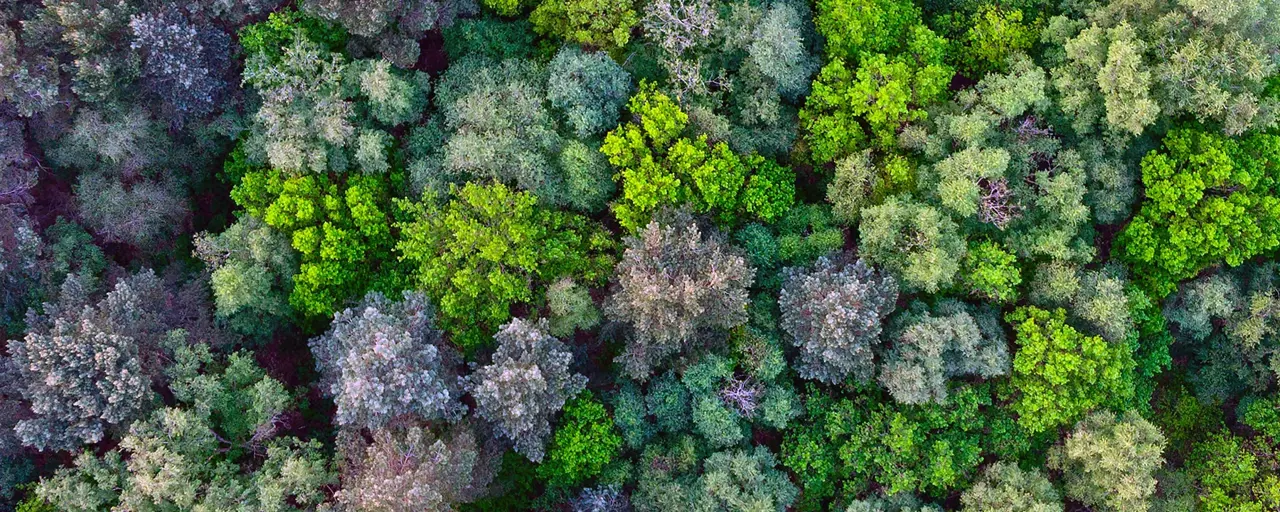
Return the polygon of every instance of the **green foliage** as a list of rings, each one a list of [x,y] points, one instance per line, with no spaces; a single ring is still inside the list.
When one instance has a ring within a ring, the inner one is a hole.
[[[619,112],[633,89],[630,75],[604,52],[584,52],[570,44],[558,51],[548,67],[547,96],[552,105],[563,112],[565,120],[579,138],[602,134],[616,126]],[[543,6],[560,5],[555,2],[545,2]]]
[[[1233,267],[1256,255],[1271,251],[1280,245],[1280,198],[1276,189],[1280,175],[1280,135],[1257,134],[1238,140],[1192,128],[1174,129],[1163,141],[1163,151],[1152,151],[1143,158],[1141,166],[1146,200],[1136,217],[1117,238],[1121,258],[1130,264],[1144,287],[1161,297],[1173,291],[1177,282],[1193,277],[1203,269],[1224,262]]]
[[[529,19],[538,33],[544,35],[551,34],[570,42],[611,51],[625,47],[630,39],[631,28],[639,22],[631,0],[584,0],[562,1],[548,0],[541,3],[530,14]]]
[[[265,376],[248,355],[235,353],[224,360],[212,356],[206,345],[189,346],[179,337],[174,350],[175,364],[168,373],[178,405],[155,411],[151,417],[134,425],[118,446],[100,458],[86,451],[76,459],[75,467],[62,469],[36,487],[38,496],[61,510],[92,511],[116,507],[134,510],[235,510],[243,507],[267,511],[301,511],[318,505],[325,497],[323,488],[336,482],[318,441],[303,442],[291,437],[275,438],[275,423],[293,401],[280,382]],[[265,458],[254,460],[253,452],[265,453]]]
[[[1060,308],[1050,311],[1031,306],[1023,306],[1006,315],[1005,319],[1013,328],[1018,349],[1014,358],[1012,384],[1018,394],[1010,408],[1019,415],[1019,423],[1031,432],[1040,432],[1064,426],[1080,419],[1092,409],[1123,404],[1133,395],[1132,381],[1124,378],[1134,363],[1127,343],[1109,343],[1100,337],[1084,335],[1066,323],[1066,311]]]
[[[561,149],[559,165],[564,170],[569,205],[585,213],[595,213],[603,209],[615,193],[615,186],[607,159],[598,149],[576,140],[571,140]]]
[[[574,214],[538,207],[532,194],[513,190],[499,183],[484,185],[469,183],[462,187],[452,187],[451,199],[440,205],[427,197],[420,203],[398,202],[412,220],[397,224],[402,236],[396,246],[403,259],[414,267],[413,278],[439,306],[442,325],[455,336],[454,342],[466,347],[477,347],[485,343],[492,330],[510,318],[510,307],[515,304],[535,302],[541,298],[544,286],[564,277],[573,277],[587,283],[601,283],[612,263],[613,242],[591,221]]]
[[[1280,498],[1276,492],[1280,479],[1274,472],[1266,472],[1260,467],[1261,463],[1244,440],[1224,431],[1220,431],[1199,442],[1188,458],[1187,471],[1199,488],[1199,505],[1202,510],[1216,512],[1236,511],[1251,512],[1268,510],[1280,505]]]
[[[962,511],[967,512],[1061,512],[1064,508],[1060,494],[1049,480],[1038,470],[1023,470],[1018,465],[1005,462],[997,462],[987,467],[979,481],[961,495]]]
[[[288,297],[292,290],[292,278],[297,269],[297,256],[290,244],[289,239],[252,215],[246,215],[225,231],[216,235],[205,233],[197,234],[194,243],[196,253],[211,270],[210,283],[213,292],[217,316],[236,332],[259,339],[267,337],[290,315]]]
[[[545,462],[537,467],[538,474],[554,486],[571,486],[581,484],[587,479],[598,475],[620,452],[623,440],[617,432],[612,419],[603,405],[588,393],[565,404],[560,424],[553,435]]]
[[[857,0],[852,2],[835,0],[818,0],[817,5],[816,28],[826,39],[828,56],[833,59],[854,61],[867,54],[882,53],[895,53],[903,47],[913,28],[921,24],[921,12],[912,2],[901,0]]]
[[[1165,463],[1162,454],[1165,444],[1165,438],[1159,429],[1133,411],[1129,411],[1120,417],[1107,411],[1092,414],[1077,424],[1070,436],[1050,454],[1049,467],[1064,473],[1066,496],[1099,510],[1117,512],[1147,509],[1148,502],[1156,490],[1155,472]]]
[[[705,135],[693,139],[679,136],[688,128],[689,117],[669,96],[657,91],[653,83],[644,82],[627,106],[635,119],[608,133],[600,150],[619,171],[615,179],[622,183],[622,198],[611,206],[621,226],[634,232],[644,226],[653,215],[662,208],[690,204],[696,212],[714,212],[718,221],[731,223],[746,215],[768,222],[785,212],[795,200],[795,176],[789,169],[758,155],[742,157],[732,152],[724,142],[711,144]]]
[[[877,164],[870,149],[860,153],[852,154],[836,162],[834,178],[828,186],[826,198],[833,206],[832,210],[839,221],[845,224],[854,224],[859,218],[862,209],[880,203],[892,192],[904,192],[910,190],[914,176],[914,170],[908,159],[896,154],[888,154]]]
[[[490,8],[500,16],[511,17],[521,13],[522,9],[522,0],[482,0],[482,4],[486,7]]]
[[[1243,391],[1262,392],[1271,389],[1278,375],[1276,362],[1280,356],[1280,343],[1276,336],[1280,325],[1274,312],[1280,304],[1276,291],[1280,268],[1274,261],[1257,265],[1249,264],[1232,270],[1206,275],[1183,284],[1178,293],[1167,299],[1164,313],[1169,320],[1179,341],[1189,345],[1194,358],[1190,376],[1198,395],[1207,400],[1224,401]]]
[[[955,489],[964,488],[976,475],[985,453],[999,451],[1000,436],[993,436],[987,429],[997,430],[1007,424],[1007,413],[994,404],[989,390],[984,386],[964,386],[955,390],[946,404],[896,405],[873,392],[861,392],[839,399],[814,391],[809,393],[805,401],[807,415],[802,424],[787,431],[782,448],[782,462],[797,475],[804,490],[803,508],[812,509],[828,497],[857,495],[874,483],[889,493],[916,491],[942,497]],[[1009,453],[1014,458],[1021,453]]]
[[[1048,258],[1085,262],[1092,258],[1094,249],[1089,228],[1090,212],[1087,203],[1090,170],[1099,165],[1097,159],[1085,158],[1040,121],[1050,106],[1045,72],[1023,55],[1010,60],[1008,73],[986,75],[975,87],[958,93],[956,100],[934,110],[927,130],[922,127],[910,127],[902,133],[902,145],[922,152],[925,160],[916,177],[921,198],[952,215],[967,233],[981,234],[1004,245],[1008,251],[1023,259]],[[1110,193],[1110,188],[1097,188],[1098,193]]]
[[[631,446],[640,446],[657,434],[697,434],[704,445],[717,449],[733,447],[746,441],[753,429],[766,428],[784,430],[800,412],[799,401],[789,383],[779,375],[781,368],[771,371],[758,361],[752,361],[751,355],[740,351],[735,358],[708,353],[679,372],[668,372],[652,380],[644,389],[628,384],[618,396],[616,412],[618,423]],[[752,342],[739,339],[737,347],[772,352],[777,361],[773,364],[781,365],[781,352],[774,342],[763,340]],[[739,328],[734,336],[750,336],[751,328]]]
[[[1017,264],[1017,258],[995,242],[982,242],[971,246],[961,265],[962,286],[972,295],[997,302],[1008,303],[1014,302],[1018,297],[1017,287],[1022,281],[1020,269]]]
[[[968,249],[958,230],[958,226],[947,215],[935,208],[904,197],[895,196],[879,205],[863,210],[859,244],[860,255],[869,261],[882,266],[899,278],[905,289],[933,293],[951,286]]]
[[[596,306],[587,289],[576,283],[570,278],[564,278],[548,286],[546,294],[546,302],[549,313],[549,331],[552,335],[560,337],[570,337],[578,330],[588,330],[594,328],[600,321],[600,311]]]
[[[798,491],[783,472],[775,468],[777,464],[775,457],[767,448],[759,446],[751,451],[729,451],[712,454],[704,463],[704,473],[699,480],[705,495],[703,508],[715,510],[751,510],[785,512],[798,496]]]
[[[290,46],[293,40],[299,36],[320,44],[332,51],[341,51],[347,39],[347,33],[321,20],[294,9],[286,9],[270,13],[266,20],[253,24],[244,26],[238,33],[238,40],[246,54],[263,54],[273,61],[281,58],[285,49]]]
[[[757,447],[753,450],[737,449],[714,453],[700,461],[702,455],[690,437],[681,437],[666,443],[650,445],[641,456],[642,471],[631,502],[639,512],[657,512],[665,510],[748,510],[764,512],[784,512],[796,498],[797,490],[788,480],[787,475],[776,468],[776,458],[764,447]],[[697,469],[700,464],[704,471],[699,476]]]
[[[977,78],[993,71],[1003,72],[1008,64],[1008,57],[1016,53],[1027,53],[1039,38],[1039,28],[1021,9],[1006,7],[1001,4],[993,2],[981,7],[971,13],[957,13],[944,16],[937,24],[953,29],[943,33],[955,33],[949,53],[961,71],[970,77]]]
[[[1275,125],[1276,99],[1265,95],[1266,77],[1275,73],[1276,63],[1268,57],[1280,44],[1280,28],[1271,6],[1251,0],[1220,2],[1201,1],[1145,4],[1126,0],[1115,0],[1082,6],[1072,17],[1056,16],[1050,20],[1043,40],[1058,48],[1052,52],[1054,84],[1062,98],[1060,104],[1077,132],[1086,133],[1100,128],[1123,135],[1138,135],[1161,118],[1193,117],[1218,124],[1226,135],[1239,135],[1253,128],[1266,128]],[[1230,62],[1219,67],[1209,63]]]
[[[895,148],[898,131],[907,123],[922,121],[928,117],[925,108],[935,101],[943,99],[954,71],[942,62],[946,42],[921,24],[912,29],[905,37],[907,47],[902,55],[894,57],[879,53],[861,58],[855,70],[850,70],[842,58],[833,58],[823,68],[814,82],[812,91],[799,115],[813,161],[820,163],[830,162],[862,149],[869,135],[872,144],[880,148]],[[870,127],[870,133],[863,132],[862,121]]]
[[[51,291],[59,289],[65,280],[73,277],[87,290],[96,290],[99,280],[107,266],[107,260],[102,250],[92,242],[92,237],[82,227],[72,221],[60,217],[44,231],[45,242],[44,251],[47,258],[44,271],[47,289]]]
[[[988,379],[1009,374],[1009,357],[1006,340],[996,311],[990,308],[976,308],[955,300],[942,299],[932,309],[919,302],[912,303],[910,309],[897,315],[890,330],[893,349],[883,356],[878,380],[896,401],[910,405],[931,402],[946,403],[948,394],[948,379],[973,374]]]
[[[533,193],[545,204],[560,205],[570,202],[563,173],[557,165],[558,153],[566,141],[557,131],[556,120],[547,98],[546,71],[541,65],[531,61],[513,59],[500,62],[474,57],[453,63],[437,83],[435,101],[442,115],[442,126],[447,136],[442,147],[438,149],[440,161],[437,180],[451,182],[496,180]]]
[[[468,56],[476,56],[496,61],[501,61],[514,58],[522,59],[532,57],[535,49],[534,41],[535,35],[529,20],[521,19],[507,21],[491,16],[483,16],[475,18],[464,19],[443,31],[445,42],[445,49],[450,61],[459,61]]]
[[[294,276],[289,301],[294,310],[309,318],[329,317],[346,301],[362,296],[368,290],[389,291],[396,288],[399,278],[395,275],[392,248],[394,241],[390,228],[391,201],[388,183],[380,176],[353,175],[332,179],[322,174],[292,176],[273,170],[259,169],[247,172],[231,191],[231,198],[249,214],[261,219],[270,227],[289,237],[292,246],[299,254],[300,267]]]

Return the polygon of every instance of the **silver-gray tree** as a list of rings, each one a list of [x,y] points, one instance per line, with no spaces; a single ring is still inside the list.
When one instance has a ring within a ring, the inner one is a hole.
[[[893,311],[898,294],[897,282],[893,277],[859,260],[852,262],[845,256],[821,257],[811,268],[792,268],[784,270],[785,279],[779,298],[779,306],[782,313],[781,325],[800,352],[800,359],[795,368],[802,377],[836,384],[850,377],[863,381],[871,379],[875,369],[873,348],[879,345],[883,320]]]
[[[358,306],[336,313],[330,331],[309,341],[325,392],[334,397],[336,405],[335,422],[343,426],[377,428],[402,415],[413,415],[423,419],[456,419],[464,412],[452,367],[454,355],[442,346],[440,330],[433,328],[434,310],[426,298],[419,292],[404,292],[402,300],[393,302],[378,292],[370,292]]]
[[[546,319],[533,323],[518,318],[500,327],[495,337],[498,346],[490,364],[480,368],[467,378],[468,387],[477,404],[477,415],[494,423],[497,434],[512,441],[516,450],[532,461],[540,462],[544,454],[546,441],[551,433],[551,418],[564,407],[565,402],[585,389],[587,378],[570,370],[572,355],[566,345],[548,334]]]

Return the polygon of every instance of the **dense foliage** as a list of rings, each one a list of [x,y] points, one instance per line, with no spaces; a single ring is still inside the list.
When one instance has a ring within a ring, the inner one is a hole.
[[[0,512],[554,512],[1276,512],[1280,502],[1280,0],[0,0]]]

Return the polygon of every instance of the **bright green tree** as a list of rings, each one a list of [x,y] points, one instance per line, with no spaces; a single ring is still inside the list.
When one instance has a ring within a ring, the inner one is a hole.
[[[461,187],[453,187],[450,199],[440,205],[428,198],[419,203],[399,202],[411,218],[397,225],[402,235],[396,246],[403,260],[413,266],[412,278],[439,305],[441,324],[455,336],[454,341],[466,348],[486,344],[495,327],[509,319],[512,304],[539,302],[547,285],[563,277],[574,277],[586,283],[599,283],[606,277],[613,264],[611,253],[614,244],[601,228],[582,216],[540,207],[532,194],[513,190],[500,183],[482,184],[468,183]]]
[[[634,3],[630,0],[579,0],[565,1],[549,0],[541,3],[532,12],[529,18],[537,32],[544,35],[551,34],[568,41],[587,46],[610,50],[618,49],[627,45],[630,38],[632,27],[638,23],[639,19],[633,7]]]
[[[1177,282],[1193,277],[1203,269],[1224,262],[1234,267],[1253,257],[1280,247],[1280,143],[1280,135],[1255,134],[1239,141],[1191,127],[1172,130],[1164,140],[1162,151],[1153,150],[1142,159],[1141,168],[1146,200],[1135,218],[1118,237],[1119,257],[1129,263],[1145,288],[1161,297],[1173,291]]]
[[[565,404],[559,426],[553,434],[547,454],[542,464],[538,466],[538,474],[556,486],[575,486],[598,474],[620,453],[623,440],[617,430],[609,413],[602,404],[587,392]]]
[[[688,129],[689,117],[672,98],[656,90],[654,83],[644,82],[627,106],[637,121],[628,122],[608,133],[601,150],[619,171],[615,179],[621,182],[622,196],[612,207],[621,225],[631,231],[639,231],[661,207],[690,204],[696,212],[714,212],[718,220],[728,223],[747,215],[768,222],[783,214],[795,200],[795,174],[789,169],[759,155],[738,156],[724,142],[710,143],[705,135],[694,138],[680,136]]]
[[[231,192],[232,199],[250,214],[262,219],[267,225],[288,236],[294,249],[299,253],[300,267],[294,276],[289,302],[295,310],[310,318],[322,318],[332,315],[344,302],[361,296],[370,289],[386,291],[397,287],[398,279],[392,254],[394,242],[391,231],[391,203],[388,183],[381,176],[356,174],[332,179],[323,174],[290,175],[271,169],[255,169],[245,173]]]
[[[1010,408],[1019,415],[1019,423],[1029,431],[1040,432],[1071,424],[1095,408],[1123,404],[1133,393],[1132,382],[1124,377],[1132,371],[1133,359],[1127,343],[1110,343],[1100,337],[1085,335],[1066,323],[1066,312],[1061,308],[1049,311],[1032,306],[1023,306],[1004,316],[1015,332],[1018,349],[1014,358],[1012,384],[1018,395]]]
[[[898,131],[907,123],[927,119],[925,108],[932,102],[943,99],[954,71],[942,61],[946,42],[921,24],[907,33],[907,48],[901,55],[891,56],[880,53],[867,56],[851,68],[853,62],[835,57],[823,67],[813,84],[813,90],[800,113],[801,126],[815,163],[825,163],[853,153],[865,147],[868,137],[876,147],[895,148]],[[870,128],[870,133],[865,132],[860,123],[866,123]]]

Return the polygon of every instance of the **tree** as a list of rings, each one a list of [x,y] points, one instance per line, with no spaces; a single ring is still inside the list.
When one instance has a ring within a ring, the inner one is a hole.
[[[41,240],[28,216],[26,207],[34,200],[30,191],[37,183],[37,161],[27,155],[24,138],[25,131],[23,122],[6,117],[0,117],[0,308],[0,332],[18,336],[22,331],[22,315],[37,299],[37,285],[41,273],[37,259],[42,251]]]
[[[882,266],[897,277],[907,290],[917,290],[934,293],[951,285],[967,251],[967,247],[954,222],[941,211],[908,198],[895,196],[879,205],[863,210],[859,244],[860,255],[869,262]]]
[[[1097,3],[1075,17],[1057,16],[1051,19],[1044,40],[1064,48],[1054,54],[1053,81],[1062,97],[1061,105],[1078,132],[1086,133],[1099,127],[1126,135],[1139,135],[1159,117],[1187,116],[1219,123],[1226,135],[1239,135],[1252,128],[1267,128],[1275,123],[1275,99],[1263,94],[1267,77],[1274,73],[1275,63],[1266,57],[1280,45],[1280,25],[1263,5],[1252,0],[1235,1],[1219,4],[1146,4],[1124,0]],[[1230,63],[1222,66],[1210,66],[1211,61]]]
[[[901,136],[903,146],[922,152],[926,163],[918,168],[916,183],[920,198],[952,215],[967,233],[980,234],[1005,245],[1017,257],[1064,259],[1086,262],[1093,257],[1088,196],[1091,186],[1097,194],[1111,193],[1114,183],[1095,184],[1090,181],[1090,171],[1103,164],[1095,157],[1087,158],[1041,120],[1051,115],[1046,73],[1028,58],[1018,53],[1009,59],[1007,72],[987,75],[973,88],[960,92],[955,100],[934,110],[927,129],[921,125],[907,128]]]
[[[551,486],[575,486],[598,474],[620,453],[623,441],[617,432],[612,419],[603,404],[587,393],[566,403],[560,425],[552,437],[545,462],[538,466],[538,474],[547,480]]]
[[[34,319],[25,339],[10,341],[9,349],[26,385],[23,394],[36,416],[17,423],[17,431],[24,443],[42,450],[72,450],[80,445],[102,441],[108,427],[124,427],[144,413],[150,404],[150,371],[157,370],[145,361],[157,347],[163,328],[160,319],[165,298],[159,280],[150,270],[119,282],[101,303],[91,303],[81,284],[72,276],[63,283],[58,303],[45,303],[43,316]]]
[[[117,180],[94,173],[81,174],[75,186],[77,204],[81,219],[87,227],[109,242],[122,243],[141,248],[155,247],[170,239],[181,230],[190,213],[184,196],[176,190],[173,183],[143,181],[127,186]]]
[[[1031,306],[1023,306],[1006,315],[1005,319],[1013,327],[1019,349],[1014,357],[1012,384],[1018,395],[1011,407],[1019,416],[1019,423],[1030,432],[1040,432],[1059,427],[1077,420],[1094,408],[1122,404],[1133,394],[1132,381],[1124,378],[1134,363],[1127,343],[1109,343],[1101,338],[1081,333],[1066,323],[1066,312],[1060,308],[1050,311]]]
[[[566,186],[569,196],[567,200],[568,205],[584,213],[594,214],[604,209],[610,199],[614,197],[616,188],[612,178],[613,174],[607,159],[598,148],[576,140],[570,140],[560,152],[559,163],[565,174]]]
[[[782,313],[782,327],[791,337],[792,343],[800,349],[800,360],[795,369],[803,377],[829,383],[839,383],[850,378],[861,381],[870,380],[874,374],[873,348],[880,344],[881,323],[893,310],[898,294],[897,281],[860,260],[850,263],[844,258],[819,257],[812,269],[798,268],[788,269],[778,302]]]
[[[1179,290],[1166,301],[1164,312],[1174,330],[1175,339],[1190,346],[1194,362],[1190,377],[1198,395],[1207,401],[1226,400],[1245,391],[1262,392],[1271,388],[1277,378],[1275,362],[1280,359],[1280,340],[1275,336],[1280,330],[1275,313],[1280,305],[1277,298],[1276,287],[1280,269],[1273,262],[1257,265],[1246,265],[1228,272],[1206,275],[1182,284]]]
[[[0,47],[6,51],[0,53],[0,89],[0,98],[12,104],[18,114],[27,117],[47,111],[54,106],[59,96],[59,85],[62,80],[53,53],[47,49],[26,42],[26,30],[16,32],[8,28],[0,29]],[[7,19],[13,19],[13,14],[6,12],[0,15]]]
[[[297,34],[301,32],[302,37],[319,44],[331,51],[339,52],[345,47],[349,34],[343,29],[314,16],[309,15],[294,8],[285,8],[270,13],[265,20],[244,26],[238,31],[237,38],[240,45],[247,54],[264,54],[270,61],[278,62]]]
[[[783,512],[788,509],[798,496],[798,490],[788,479],[785,473],[775,468],[777,463],[773,454],[761,445],[750,451],[742,450],[719,452],[708,457],[704,463],[704,472],[698,481],[705,494],[703,509],[716,510],[750,510]]]
[[[782,353],[774,347],[777,366],[764,367],[751,361],[742,350],[746,337],[758,336],[751,327],[735,329],[730,341],[738,347],[733,358],[718,354],[704,354],[679,372],[670,371],[652,380],[645,389],[633,384],[624,387],[616,398],[615,419],[630,446],[641,447],[656,434],[697,434],[702,442],[713,449],[730,448],[747,440],[753,430],[764,428],[783,430],[800,414],[799,400],[787,379],[781,377]],[[751,347],[764,350],[769,347]]]
[[[136,181],[141,177],[156,178],[165,166],[177,165],[173,155],[175,142],[143,108],[117,108],[83,109],[77,113],[70,129],[47,148],[50,162],[58,166],[75,168],[84,171],[92,171],[108,180]]]
[[[1177,282],[1193,277],[1205,268],[1225,261],[1228,265],[1237,266],[1252,257],[1280,246],[1280,238],[1275,234],[1280,220],[1280,201],[1276,188],[1277,165],[1280,161],[1280,135],[1256,134],[1239,141],[1191,127],[1172,130],[1163,142],[1163,151],[1153,150],[1142,159],[1141,167],[1146,200],[1135,218],[1117,238],[1121,258],[1131,265],[1144,287],[1161,297],[1173,291]]]
[[[233,354],[224,361],[214,359],[205,344],[188,345],[181,335],[172,340],[176,364],[168,371],[177,405],[155,411],[149,418],[135,423],[118,447],[99,458],[86,451],[77,458],[75,468],[63,468],[36,488],[37,496],[63,510],[87,511],[117,508],[135,510],[233,510],[244,507],[255,510],[298,511],[314,508],[326,498],[323,488],[336,482],[319,442],[286,437],[275,438],[283,414],[293,401],[283,386],[253,364],[251,354]]]
[[[967,487],[969,481],[976,476],[986,454],[1015,459],[1034,449],[1026,433],[1017,428],[1007,410],[994,404],[991,390],[985,385],[965,385],[954,390],[946,404],[903,405],[887,400],[875,389],[865,388],[837,399],[813,387],[805,396],[806,416],[802,423],[786,431],[782,447],[782,461],[797,477],[804,490],[804,508],[820,506],[825,499],[834,496],[858,496],[874,484],[887,494],[918,492],[938,497],[950,494],[951,490]]]
[[[439,436],[431,430],[418,425],[380,428],[373,431],[371,442],[355,431],[345,430],[339,433],[338,447],[343,487],[334,497],[337,504],[359,510],[376,511],[447,511],[482,496],[495,471],[496,455],[485,443],[473,422],[465,421],[452,425]]]
[[[578,497],[573,500],[571,504],[573,512],[625,512],[631,509],[630,500],[616,485],[604,487],[584,488]]]
[[[354,139],[356,127],[354,105],[344,100],[342,79],[347,62],[340,54],[334,53],[296,32],[278,60],[267,53],[250,53],[243,74],[245,83],[258,89],[263,98],[263,103],[254,116],[248,141],[255,161],[267,162],[271,167],[290,173],[344,171],[346,162],[343,151]]]
[[[1223,431],[1218,431],[1210,434],[1197,444],[1188,456],[1187,471],[1197,486],[1198,494],[1196,502],[1202,509],[1216,512],[1235,511],[1263,511],[1280,504],[1273,491],[1280,482],[1280,477],[1262,468],[1258,456],[1251,450],[1258,449],[1265,457],[1269,449]]]
[[[800,113],[800,119],[813,160],[817,163],[829,162],[863,149],[867,134],[858,121],[866,122],[870,128],[871,141],[879,148],[895,148],[897,134],[904,124],[927,119],[925,107],[937,100],[943,99],[954,71],[942,62],[945,41],[922,25],[916,25],[905,37],[907,48],[901,56],[891,57],[880,52],[860,58],[857,67],[851,70],[852,61],[833,57],[819,73],[813,84],[813,90]]]
[[[421,203],[398,202],[412,220],[396,225],[402,231],[397,246],[403,260],[414,266],[413,276],[421,288],[439,304],[442,323],[455,336],[454,341],[465,347],[476,347],[487,342],[486,338],[495,327],[509,319],[511,305],[532,302],[542,295],[544,285],[570,276],[586,283],[599,283],[612,265],[612,242],[597,225],[581,216],[538,206],[531,193],[515,191],[500,183],[484,185],[468,183],[461,188],[452,187],[452,199],[441,205],[427,198]]]
[[[476,401],[478,416],[494,423],[498,434],[514,442],[516,451],[524,455],[533,462],[541,462],[545,454],[545,443],[552,433],[550,423],[553,415],[564,407],[566,402],[585,388],[586,377],[570,372],[572,356],[565,344],[545,333],[546,322],[533,323],[517,318],[501,327],[495,337],[498,346],[489,365],[483,366],[467,377],[468,389]]]
[[[557,164],[557,155],[565,142],[556,130],[556,120],[547,97],[547,77],[545,68],[531,61],[515,58],[499,62],[478,57],[472,57],[453,63],[439,81],[435,91],[435,102],[443,116],[442,121],[448,137],[440,152],[442,178],[448,181],[493,179],[535,194],[545,204],[561,205],[569,201],[564,176]]]
[[[394,272],[393,246],[395,241],[390,230],[390,184],[378,176],[356,174],[332,179],[323,174],[288,175],[277,170],[250,167],[231,191],[231,198],[246,211],[290,238],[292,247],[299,252],[300,267],[293,277],[293,288],[289,296],[291,307],[305,318],[314,319],[329,317],[346,302],[361,297],[369,290],[389,291],[400,285],[400,272]]]
[[[716,5],[709,0],[659,0],[646,4],[641,22],[645,34],[662,53],[660,61],[667,72],[668,78],[680,97],[705,91],[707,87],[702,70],[702,60],[695,54],[697,49],[709,45],[721,21]]]
[[[661,208],[691,205],[697,213],[714,212],[720,222],[732,223],[745,214],[768,222],[784,213],[795,200],[795,176],[789,169],[758,155],[740,156],[732,152],[725,142],[710,143],[706,135],[695,138],[681,137],[691,119],[670,97],[658,91],[653,83],[644,82],[629,103],[629,110],[636,119],[608,132],[601,150],[619,171],[615,179],[622,182],[622,198],[613,204],[612,209],[620,224],[632,232],[640,230]]]
[[[308,0],[300,4],[306,12],[321,19],[336,23],[364,41],[389,61],[402,68],[412,68],[417,62],[421,51],[418,41],[424,38],[429,31],[451,26],[459,15],[474,14],[477,9],[474,3],[454,0]]]
[[[231,39],[227,34],[211,25],[193,23],[177,9],[161,9],[132,16],[129,23],[133,37],[131,47],[142,55],[142,81],[145,87],[161,101],[162,109],[173,125],[181,126],[188,120],[202,117],[214,111],[219,105],[229,85],[224,78],[231,66]]]
[[[194,239],[195,253],[211,269],[210,282],[214,297],[217,315],[234,331],[257,338],[267,338],[290,314],[288,297],[292,290],[292,280],[297,268],[297,257],[287,237],[252,215],[246,215],[220,234],[200,233]]]
[[[942,510],[935,505],[926,504],[913,494],[904,492],[900,492],[886,497],[875,496],[851,501],[844,512],[935,512]]]
[[[827,40],[829,57],[853,61],[867,54],[884,53],[896,53],[911,34],[912,29],[921,24],[921,12],[913,3],[899,0],[859,0],[855,2],[844,2],[832,0],[820,0],[817,4],[816,28]]]
[[[572,45],[566,45],[557,52],[548,67],[547,97],[553,107],[561,111],[567,123],[579,138],[599,135],[616,126],[619,113],[633,89],[630,75],[604,52],[585,52]],[[564,5],[556,2],[545,2],[535,13],[547,6]]]
[[[337,408],[334,419],[338,425],[376,429],[403,415],[413,415],[422,419],[457,419],[463,411],[455,384],[454,357],[443,344],[440,332],[433,327],[434,310],[421,293],[404,292],[402,300],[392,302],[378,292],[370,292],[358,306],[336,313],[331,328],[323,335],[309,341],[324,391],[334,398]]]
[[[1072,434],[1050,454],[1049,464],[1052,469],[1063,471],[1067,496],[1099,510],[1110,511],[1142,511],[1148,509],[1148,503],[1156,489],[1155,472],[1164,464],[1163,451],[1166,441],[1159,429],[1131,410],[1119,418],[1113,413],[1105,411],[1092,414],[1077,424]]]
[[[857,222],[863,209],[882,202],[891,192],[906,189],[914,178],[914,170],[906,158],[895,154],[890,154],[877,164],[869,149],[859,153],[852,154],[837,161],[835,165],[834,178],[828,186],[826,198],[832,205],[832,211],[840,222],[851,225]]]
[[[970,295],[1005,303],[1014,302],[1018,297],[1017,287],[1022,281],[1021,272],[1017,264],[1017,258],[995,242],[982,242],[975,245],[971,245],[961,265],[962,287],[968,290]]]
[[[624,47],[629,41],[632,28],[639,21],[631,0],[577,0],[569,2],[545,1],[539,4],[530,14],[529,19],[538,33],[545,35],[551,34],[570,42],[610,51]]]
[[[746,251],[748,261],[757,271],[757,282],[760,289],[776,290],[781,287],[783,276],[779,271],[781,266],[799,266],[810,265],[820,257],[840,250],[844,245],[844,231],[834,223],[830,209],[821,204],[800,204],[793,207],[780,217],[776,223],[770,226],[757,223],[749,224],[734,233],[734,243]]]
[[[1014,53],[1027,52],[1039,38],[1038,19],[1033,15],[1024,15],[1024,9],[987,3],[970,13],[945,13],[935,25],[951,26],[952,31],[944,31],[944,35],[950,35],[952,43],[948,53],[964,74],[976,78],[992,71],[1003,71],[1008,62],[1008,57]]]
[[[547,287],[546,300],[549,313],[549,331],[553,336],[564,337],[572,336],[576,330],[588,330],[594,328],[600,321],[600,311],[596,306],[587,289],[577,284],[570,278],[564,278]]]
[[[899,403],[914,404],[929,402],[945,403],[947,399],[947,379],[972,374],[988,379],[1009,373],[1009,356],[1006,341],[996,312],[989,309],[979,309],[958,301],[943,299],[930,309],[918,301],[894,319],[890,332],[893,347],[884,358],[878,380]]]
[[[964,512],[1062,512],[1064,508],[1061,496],[1050,481],[1037,469],[1023,470],[1016,464],[1005,462],[996,462],[985,470],[981,479],[960,496]]]
[[[704,236],[702,228],[686,213],[676,212],[666,222],[652,221],[637,236],[625,238],[626,249],[616,269],[617,284],[605,307],[605,312],[612,320],[627,322],[634,328],[634,333],[618,361],[624,364],[626,373],[637,379],[644,379],[665,359],[684,350],[700,329],[708,328],[731,328],[746,322],[747,290],[754,278],[754,270],[713,231]]]

